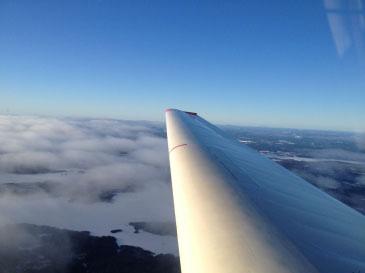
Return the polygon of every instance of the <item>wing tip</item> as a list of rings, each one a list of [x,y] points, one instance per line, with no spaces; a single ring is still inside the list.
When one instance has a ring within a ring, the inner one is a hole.
[[[189,115],[196,116],[198,115],[197,112],[188,111],[184,111],[172,108],[167,108],[165,111],[166,113],[171,112],[177,111],[179,112],[183,112]]]

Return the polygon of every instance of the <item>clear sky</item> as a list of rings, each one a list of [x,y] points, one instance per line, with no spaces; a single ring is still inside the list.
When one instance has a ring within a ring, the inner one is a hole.
[[[0,0],[0,113],[104,117],[132,119],[163,120],[163,110],[168,107],[197,111],[211,121],[234,124],[285,127],[365,130],[365,33],[364,0],[301,0],[293,1],[251,0],[167,1],[79,0]]]

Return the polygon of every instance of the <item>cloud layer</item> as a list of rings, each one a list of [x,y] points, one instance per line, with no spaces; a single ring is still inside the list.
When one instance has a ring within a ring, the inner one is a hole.
[[[0,200],[0,224],[19,222],[48,225],[78,230],[89,230],[96,235],[110,235],[110,229],[120,228],[125,231],[118,234],[119,243],[137,245],[156,252],[178,253],[176,239],[172,236],[161,236],[150,234],[134,234],[129,222],[137,221],[170,222],[174,220],[166,138],[164,137],[162,124],[153,123],[104,119],[79,119],[24,116],[4,116],[0,117]]]
[[[0,116],[0,139],[2,144],[0,148],[0,172],[3,176],[1,183],[8,183],[9,187],[13,189],[17,186],[8,182],[3,174],[11,174],[12,178],[16,177],[16,183],[33,183],[29,193],[34,192],[34,188],[39,188],[40,192],[63,196],[76,201],[81,200],[92,202],[110,200],[107,194],[111,196],[116,193],[133,191],[143,187],[148,183],[164,182],[168,184],[169,179],[166,141],[158,133],[156,125],[149,123],[112,120],[85,120],[61,119],[37,117]],[[5,190],[6,186],[1,187]]]

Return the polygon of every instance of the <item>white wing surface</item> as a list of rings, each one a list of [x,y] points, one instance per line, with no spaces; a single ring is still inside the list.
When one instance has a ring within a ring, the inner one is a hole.
[[[170,162],[182,273],[310,273],[314,272],[329,273],[365,273],[365,217],[264,156],[235,140],[194,113],[185,112],[169,108],[166,112],[166,121]]]

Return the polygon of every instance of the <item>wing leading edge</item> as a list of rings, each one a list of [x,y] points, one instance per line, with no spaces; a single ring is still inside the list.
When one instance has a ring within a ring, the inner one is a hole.
[[[233,139],[194,113],[168,109],[166,113],[166,121],[172,182],[182,273],[239,273],[243,272],[256,273],[309,273],[313,272],[340,273],[365,272],[365,217],[257,152]]]

